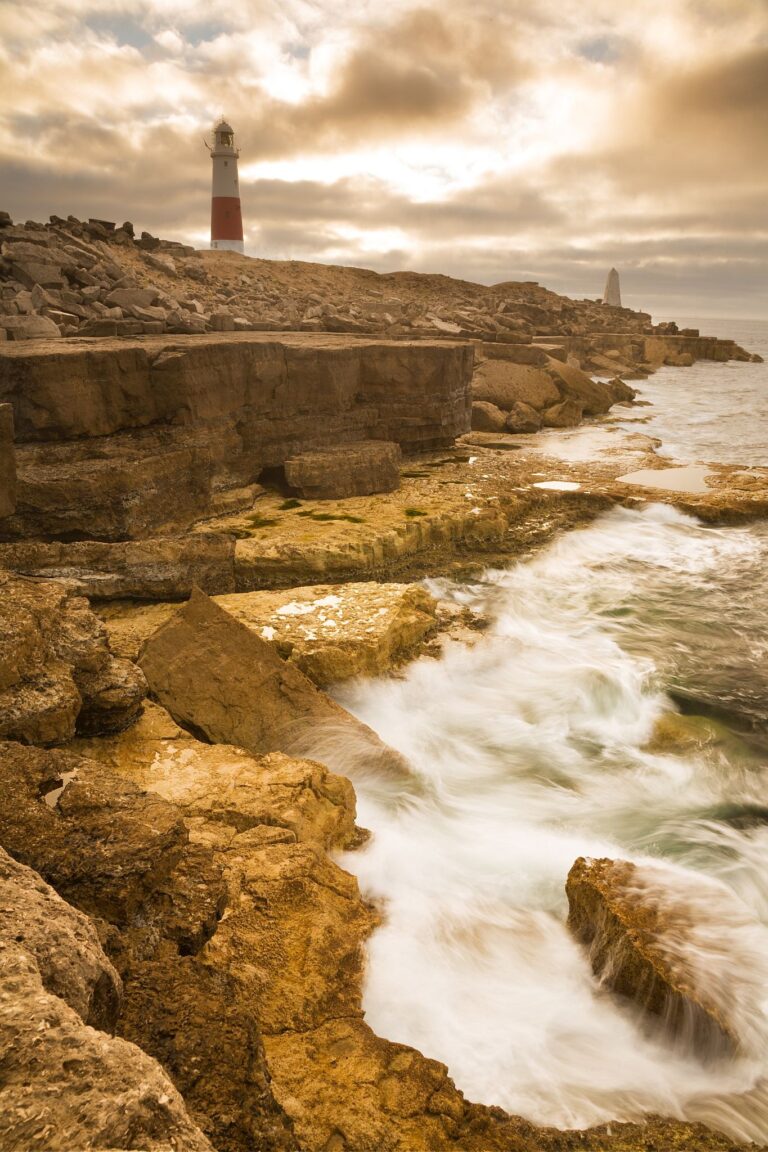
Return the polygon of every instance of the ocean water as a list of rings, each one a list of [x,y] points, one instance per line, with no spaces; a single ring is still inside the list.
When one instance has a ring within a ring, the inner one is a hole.
[[[632,385],[638,390],[639,399],[650,402],[651,408],[634,410],[633,415],[650,418],[643,425],[632,423],[626,425],[662,440],[660,454],[682,463],[704,462],[739,463],[749,466],[768,466],[768,321],[688,320],[680,320],[680,327],[699,327],[702,334],[733,338],[747,350],[762,355],[765,364],[699,361],[689,369],[663,368],[646,380]]]
[[[656,1113],[705,1121],[739,1139],[768,1140],[768,649],[768,524],[728,528],[709,527],[667,506],[650,504],[639,510],[615,509],[587,527],[563,536],[530,561],[487,573],[474,585],[434,582],[435,592],[488,614],[492,626],[472,644],[450,643],[440,660],[422,658],[398,677],[344,685],[336,697],[410,760],[412,782],[373,780],[346,764],[357,787],[360,822],[374,832],[369,846],[342,859],[385,915],[369,943],[364,1005],[367,1020],[379,1033],[443,1061],[469,1098],[498,1105],[538,1123],[573,1128]],[[576,857],[617,857],[654,865],[661,890],[682,891],[699,924],[687,954],[736,1023],[743,1042],[739,1057],[703,1059],[646,1025],[633,1006],[602,988],[566,926],[565,878]],[[758,364],[661,372],[650,385],[658,429],[665,428],[678,460],[739,459],[758,448],[747,413],[736,418],[734,397],[764,401]],[[694,717],[714,717],[711,737],[672,747],[653,742],[659,719],[681,708]],[[712,421],[686,433],[682,397],[688,397],[688,416],[712,411]],[[729,326],[753,350],[760,345]]]

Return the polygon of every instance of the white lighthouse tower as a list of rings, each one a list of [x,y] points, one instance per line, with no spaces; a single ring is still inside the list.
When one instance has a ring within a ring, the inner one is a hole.
[[[212,161],[211,249],[228,250],[242,253],[244,249],[243,240],[243,230],[238,177],[238,161],[239,151],[234,147],[234,129],[222,118],[214,127],[214,146],[208,146]]]

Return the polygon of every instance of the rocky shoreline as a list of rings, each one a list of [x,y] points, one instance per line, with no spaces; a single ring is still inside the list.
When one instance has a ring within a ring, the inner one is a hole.
[[[328,685],[353,676],[385,674],[454,631],[481,629],[484,621],[443,605],[408,580],[442,572],[455,575],[526,553],[613,505],[646,500],[649,490],[625,478],[664,467],[649,438],[614,430],[608,450],[571,458],[561,449],[583,421],[633,401],[630,380],[667,361],[747,355],[730,343],[655,329],[643,315],[565,300],[532,285],[473,286],[437,277],[379,277],[356,270],[274,266],[229,254],[200,253],[58,219],[47,226],[3,227],[0,368],[0,832],[0,1145],[12,1149],[343,1152],[731,1149],[734,1142],[700,1125],[659,1118],[571,1133],[543,1127],[466,1100],[439,1062],[373,1033],[362,1015],[365,942],[386,911],[368,905],[334,853],[363,846],[349,769],[409,781],[409,763],[324,693]],[[636,933],[667,906],[629,899],[628,864],[578,861],[569,879],[572,926],[604,979],[604,940],[624,958],[616,988],[662,1007],[702,1001],[700,1033],[733,1039],[719,1007],[679,986],[678,970]],[[768,472],[712,466],[703,492],[660,489],[652,496],[720,523],[766,515]],[[156,293],[144,303],[100,299],[109,293]],[[188,280],[198,288],[200,308],[186,308]]]

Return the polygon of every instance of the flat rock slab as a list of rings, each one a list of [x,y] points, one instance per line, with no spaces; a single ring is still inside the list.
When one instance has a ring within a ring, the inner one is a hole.
[[[311,747],[314,757],[331,767],[341,758],[347,763],[350,756],[359,758],[373,772],[378,771],[394,779],[410,778],[410,769],[404,758],[382,743],[375,733],[328,697],[293,665],[282,660],[268,643],[196,589],[188,603],[152,636],[142,651],[140,663],[155,698],[181,724],[213,742],[237,745],[257,754],[280,751],[300,754]]]
[[[400,447],[396,442],[370,440],[351,443],[299,454],[285,461],[286,480],[301,497],[308,499],[335,499],[394,491],[399,485]]]
[[[271,646],[321,687],[356,676],[380,676],[409,656],[437,629],[436,602],[420,585],[364,582],[338,585],[315,585],[278,591],[262,591],[213,597],[214,601]],[[137,661],[143,643],[180,609],[176,604],[138,605],[105,605],[101,611],[114,653]]]
[[[622,860],[577,858],[569,874],[566,887],[569,904],[568,926],[575,938],[587,946],[593,971],[612,990],[636,1002],[646,1013],[662,1022],[666,1034],[682,1048],[707,1059],[750,1049],[755,1020],[762,1015],[766,938],[737,897],[706,877],[694,877],[664,865],[638,865]]]

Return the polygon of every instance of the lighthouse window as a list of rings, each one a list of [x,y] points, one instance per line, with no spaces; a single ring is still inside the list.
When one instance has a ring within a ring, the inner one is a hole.
[[[228,166],[228,161],[225,160],[224,162],[224,166]]]

